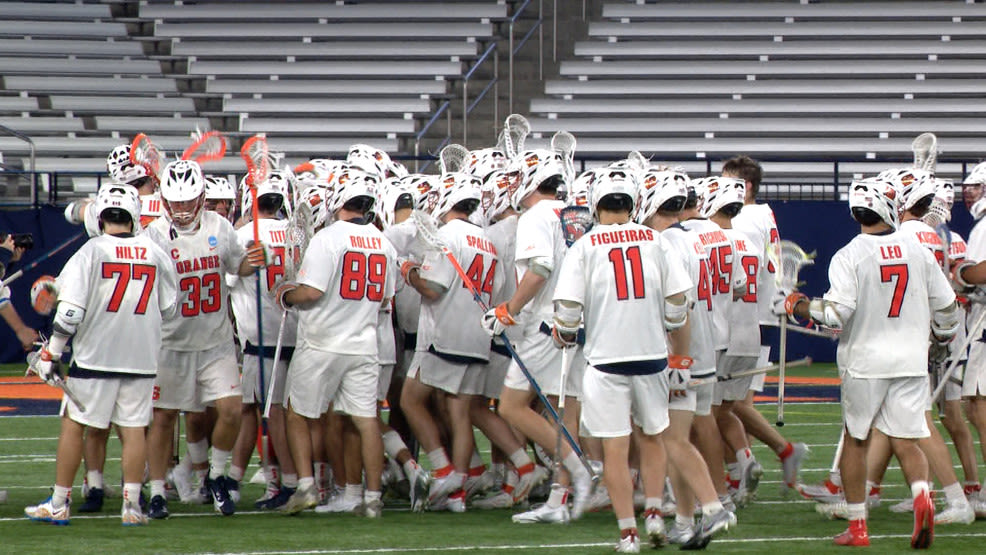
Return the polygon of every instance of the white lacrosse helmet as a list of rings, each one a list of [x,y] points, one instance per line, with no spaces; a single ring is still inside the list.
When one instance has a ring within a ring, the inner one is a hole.
[[[327,187],[314,186],[302,190],[299,196],[299,206],[307,203],[311,211],[313,228],[317,230],[324,226],[328,218],[328,210],[326,204],[327,199],[331,195],[331,191]]]
[[[385,181],[380,192],[380,204],[378,213],[385,228],[395,225],[395,215],[398,203],[403,199],[410,204],[406,207],[413,208],[417,207],[419,194],[418,181],[426,176],[419,174],[410,174],[402,178],[391,178]]]
[[[481,207],[484,219],[485,225],[488,225],[495,221],[496,217],[500,215],[510,207],[510,200],[514,182],[508,174],[502,169],[498,169],[491,172],[481,186]]]
[[[205,199],[205,181],[199,164],[190,160],[178,160],[167,164],[162,172],[160,187],[160,192],[165,212],[172,223],[172,227],[179,233],[190,233],[196,231],[200,219]]]
[[[236,190],[226,177],[209,175],[204,177],[205,196],[206,200],[224,200],[235,201],[236,197]]]
[[[871,210],[878,215],[880,219],[894,228],[898,227],[901,194],[896,184],[889,179],[878,176],[853,181],[850,187],[849,200],[849,205],[851,212],[858,208]]]
[[[701,194],[703,201],[700,211],[703,217],[708,218],[727,207],[727,212],[731,212],[735,209],[733,216],[741,210],[745,197],[745,180],[738,178],[718,176],[703,180],[704,189]]]
[[[480,179],[467,173],[448,173],[441,176],[439,184],[439,192],[437,202],[432,212],[432,216],[439,220],[461,201],[475,200],[475,207],[478,207],[482,196]]]
[[[602,199],[611,195],[627,195],[631,201],[630,211],[632,215],[639,200],[639,194],[638,185],[633,172],[624,169],[604,168],[599,174],[590,191],[590,209],[593,217],[597,217],[597,206]]]
[[[569,189],[566,200],[568,205],[575,206],[589,206],[589,198],[592,187],[599,177],[606,170],[602,168],[593,168],[585,171],[578,175],[573,181]]]
[[[347,163],[381,180],[388,176],[389,171],[393,165],[391,158],[384,152],[374,147],[363,144],[356,144],[351,146],[346,159]]]
[[[521,202],[546,182],[553,179],[560,180],[559,188],[563,187],[565,182],[566,170],[560,155],[556,152],[551,150],[532,150],[521,153],[515,160],[510,170],[517,171],[518,167],[521,173],[519,182],[511,196],[511,205],[516,210],[522,210]]]
[[[908,210],[912,208],[921,200],[935,194],[936,188],[933,174],[925,170],[907,167],[909,168],[892,168],[881,172],[878,176],[893,183],[896,187],[901,196],[903,210]]]
[[[404,164],[397,161],[391,160],[388,170],[387,177],[394,178],[399,178],[406,177],[410,173]]]
[[[120,183],[129,184],[141,178],[148,176],[146,168],[139,164],[133,164],[130,158],[131,148],[130,144],[124,144],[116,147],[110,152],[106,159],[107,168],[110,178],[114,181]]]
[[[291,177],[288,172],[281,170],[271,170],[266,180],[257,185],[257,198],[267,194],[274,194],[279,195],[285,200],[289,197],[289,192],[292,187],[290,181]]]
[[[346,205],[349,201],[362,197],[366,198],[364,212],[369,214],[377,203],[378,199],[379,180],[374,175],[354,170],[348,170],[329,194],[325,202],[328,216],[334,217],[335,213]]]
[[[670,211],[679,211],[684,205],[688,197],[689,178],[685,172],[665,170],[660,170],[656,168],[651,168],[644,173],[642,182],[640,186],[640,200],[638,204],[635,220],[639,223],[645,222],[663,206]]]
[[[506,168],[508,159],[503,151],[497,148],[485,148],[471,151],[466,170],[471,174],[477,177],[485,182],[492,172]]]
[[[945,223],[951,220],[951,212],[954,202],[955,195],[954,188],[954,182],[949,179],[935,177],[934,180],[936,187],[933,199],[927,213],[923,219],[930,225],[936,226],[940,223]]]
[[[136,188],[129,185],[117,183],[111,183],[100,188],[97,194],[95,204],[95,211],[101,221],[105,210],[125,211],[130,216],[134,232],[140,229],[140,201],[139,194]]]

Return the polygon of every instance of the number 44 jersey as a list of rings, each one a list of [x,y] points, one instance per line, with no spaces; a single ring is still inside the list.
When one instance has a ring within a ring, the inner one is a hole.
[[[854,310],[852,316],[844,324],[837,351],[837,361],[840,371],[859,378],[889,378],[926,375],[927,370],[930,324],[933,312],[946,308],[956,297],[932,254],[910,234],[899,231],[882,235],[860,234],[834,255],[829,266],[830,289],[823,298]]]

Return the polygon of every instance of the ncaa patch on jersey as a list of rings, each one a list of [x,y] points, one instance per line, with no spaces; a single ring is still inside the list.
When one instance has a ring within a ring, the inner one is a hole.
[[[208,241],[210,248],[210,250],[213,250],[217,247],[218,243],[216,236],[209,236]]]

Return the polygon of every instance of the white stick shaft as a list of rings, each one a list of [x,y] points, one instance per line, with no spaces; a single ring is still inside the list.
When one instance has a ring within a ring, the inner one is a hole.
[[[986,322],[986,307],[984,307],[980,315],[972,327],[968,331],[966,338],[961,347],[956,353],[959,354],[965,351],[971,344],[981,333]],[[950,380],[963,357],[957,355],[952,361],[946,371],[942,376],[939,384],[932,395],[932,403],[936,403],[944,391],[945,386]]]
[[[724,376],[712,376],[705,378],[692,379],[688,384],[690,388],[711,383],[760,374],[771,372],[779,369],[779,364],[773,364],[765,366],[738,372]],[[810,365],[812,361],[811,357],[804,357],[804,358],[786,362],[786,368],[798,367]]]
[[[839,440],[837,446],[834,456],[831,468],[830,469],[830,473],[836,472],[839,470],[841,455],[843,450],[845,434],[844,431],[844,426],[840,430]]]
[[[274,356],[274,360],[269,381],[263,414],[264,419],[269,418],[272,401],[272,397],[274,392],[277,370],[282,348],[284,330],[285,326],[287,311],[282,311],[282,315],[280,323]]]
[[[784,410],[785,388],[787,345],[787,317],[780,317],[780,335],[779,358],[778,392],[777,403],[777,416],[776,425],[781,427],[784,423]]]

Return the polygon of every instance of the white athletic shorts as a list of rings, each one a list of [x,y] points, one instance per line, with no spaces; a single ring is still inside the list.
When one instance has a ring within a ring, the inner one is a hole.
[[[711,409],[713,402],[715,387],[715,383],[706,383],[708,384],[703,384],[693,389],[696,399],[694,411],[697,416],[705,416],[711,414]]]
[[[930,437],[930,432],[927,426],[924,410],[918,410],[929,406],[929,381],[927,375],[923,376],[894,378],[855,378],[844,372],[841,375],[841,394],[843,413],[846,426],[851,436],[857,439],[865,439],[873,426],[889,437],[911,439]]]
[[[512,362],[512,358],[495,352],[491,352],[490,357],[490,361],[486,366],[484,373],[484,387],[483,396],[490,399],[499,399],[508,370]]]
[[[515,346],[517,353],[545,395],[557,396],[559,392],[562,350],[556,347],[550,337],[540,332],[532,332]],[[581,347],[573,353],[572,362],[566,381],[566,397],[580,398],[586,364]],[[504,382],[504,387],[524,391],[532,390],[529,382],[515,361],[511,361]]]
[[[724,401],[740,401],[744,400],[751,388],[754,376],[746,376],[722,382],[715,383],[713,404],[720,405]],[[756,368],[758,357],[750,356],[740,356],[728,355],[723,351],[717,351],[717,375],[724,376]]]
[[[63,396],[60,414],[67,416],[74,421],[87,426],[102,429],[108,429],[111,423],[123,427],[143,428],[150,424],[152,416],[152,394],[154,387],[154,378],[150,376],[136,376],[123,378],[67,378],[66,384],[85,406],[85,412],[81,411],[67,396]]]
[[[758,358],[756,367],[762,367],[770,364],[769,357],[771,349],[770,345],[761,345],[760,350],[760,354]],[[763,392],[766,378],[766,373],[754,375],[750,389],[755,392],[759,393]]]
[[[271,375],[276,376],[271,404],[283,405],[285,400],[284,391],[288,366],[288,361],[282,360],[278,362],[277,371],[273,372],[274,357],[264,359],[264,376],[262,397],[258,392],[259,383],[258,378],[258,355],[243,354],[241,383],[243,387],[243,404],[261,403],[262,398],[266,403],[266,397],[270,387]]]
[[[454,395],[467,394],[467,390],[475,390],[479,388],[478,379],[481,375],[477,372],[468,372],[471,365],[452,362],[426,351],[417,351],[408,370],[407,378],[415,378],[421,383]]]
[[[668,409],[671,410],[685,411],[693,413],[695,412],[697,401],[697,395],[695,389],[687,389],[685,396],[678,396],[671,394],[669,400]]]
[[[233,342],[202,351],[174,351],[163,349],[160,352],[157,378],[154,386],[154,408],[181,410],[188,412],[204,412],[207,403],[223,398],[242,395],[242,387]]]
[[[977,357],[979,360],[971,356],[964,364],[964,371],[961,392],[962,397],[986,397],[986,362],[985,357]]]
[[[608,438],[628,436],[632,430],[631,421],[642,429],[645,434],[654,435],[663,431],[669,424],[668,406],[669,392],[667,373],[629,376],[602,372],[591,366],[587,366],[584,371],[581,404],[581,419],[582,435],[593,437]]]
[[[295,413],[310,419],[317,419],[327,411],[331,402],[334,411],[352,416],[372,418],[376,416],[377,404],[377,391],[380,368],[374,356],[360,355],[347,355],[318,350],[301,343],[296,348],[289,367],[285,386],[290,407]]]
[[[390,387],[395,367],[395,364],[380,364],[380,368],[377,391],[377,401],[386,401],[388,392]]]
[[[414,350],[404,350],[400,351],[400,353],[392,375],[392,380],[396,378],[402,380],[406,377],[415,354]]]

